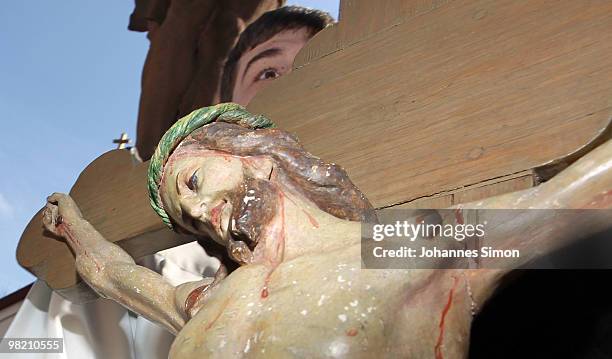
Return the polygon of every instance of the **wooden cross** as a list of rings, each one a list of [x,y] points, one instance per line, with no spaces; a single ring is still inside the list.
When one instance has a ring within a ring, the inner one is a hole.
[[[284,129],[296,134],[308,151],[326,160],[340,163],[377,208],[398,207],[440,208],[534,186],[611,135],[612,92],[612,1],[592,2],[534,0],[527,3],[510,0],[454,1],[434,0],[342,1],[340,23],[317,34],[298,55],[293,72],[265,88],[248,107],[251,112],[265,114]],[[71,192],[87,220],[109,240],[118,243],[136,258],[188,241],[165,228],[149,206],[146,184],[146,163],[136,163],[127,152],[114,150],[102,156],[84,170]],[[66,292],[78,283],[73,256],[66,244],[43,236],[40,212],[31,221],[20,240],[17,256],[20,264],[56,289]]]

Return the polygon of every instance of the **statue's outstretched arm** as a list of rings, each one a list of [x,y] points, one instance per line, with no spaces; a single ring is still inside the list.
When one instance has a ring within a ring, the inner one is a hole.
[[[175,294],[175,287],[169,283],[159,274],[147,268],[135,264],[133,258],[120,247],[104,239],[89,222],[82,218],[79,208],[69,195],[55,193],[48,198],[44,213],[43,221],[45,228],[54,234],[66,239],[76,256],[76,268],[81,277],[93,289],[102,296],[114,300],[124,306],[151,320],[159,323],[175,334],[185,325],[185,314],[181,307],[176,305]]]
[[[489,198],[479,202],[468,204],[462,207],[470,208],[505,209],[511,208],[520,209],[597,209],[606,209],[612,207],[612,140],[608,140],[582,157],[548,181],[534,188]]]
[[[610,227],[612,219],[610,211],[594,211],[582,216],[560,211],[534,211],[530,209],[612,209],[612,140],[609,140],[580,159],[545,183],[530,189],[489,198],[482,201],[459,206],[466,208],[497,209],[525,209],[524,213],[516,210],[513,218],[487,232],[487,238],[499,249],[520,249],[521,257],[516,259],[513,264],[518,267],[540,256],[550,253],[559,248],[585,237],[585,235],[597,233]],[[486,268],[500,268],[474,272],[486,293],[494,286],[498,279],[511,268],[507,266],[501,267],[489,262]],[[494,212],[482,212],[486,215],[497,216]],[[505,263],[510,261],[506,258]]]
[[[612,209],[612,140],[609,140],[586,155],[545,183],[531,189],[490,198],[474,204],[465,205],[470,208],[526,209],[524,212],[516,211],[516,218],[498,230],[500,237],[495,239],[495,244],[509,248],[522,248],[526,254],[531,254],[522,259],[520,264],[537,256],[548,253],[583,237],[581,234],[592,234],[610,227],[611,211],[592,211],[590,215],[562,215],[563,211],[527,211],[531,209],[549,209],[553,210],[572,209],[582,210],[595,209]]]

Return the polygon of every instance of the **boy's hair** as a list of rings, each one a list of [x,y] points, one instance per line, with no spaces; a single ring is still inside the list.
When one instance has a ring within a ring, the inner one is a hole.
[[[246,52],[271,38],[282,31],[306,28],[310,30],[310,37],[314,36],[317,32],[334,22],[333,18],[327,13],[322,11],[296,6],[286,6],[265,13],[245,29],[241,34],[236,44],[229,54],[225,64],[221,82],[221,87],[220,92],[221,102],[231,102],[233,90],[236,79],[236,67],[239,60],[243,55]]]

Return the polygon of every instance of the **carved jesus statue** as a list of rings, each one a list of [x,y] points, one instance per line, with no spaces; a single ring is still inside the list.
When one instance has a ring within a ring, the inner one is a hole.
[[[251,115],[238,105],[223,104],[198,110],[177,122],[165,135],[151,160],[149,182],[152,205],[164,222],[175,230],[204,237],[226,247],[229,257],[240,266],[230,274],[222,265],[215,277],[174,287],[153,271],[137,265],[125,251],[104,239],[81,215],[76,205],[68,195],[56,194],[50,195],[44,214],[45,228],[64,239],[75,252],[78,273],[95,291],[160,324],[176,335],[170,354],[170,358],[239,357],[361,358],[366,357],[454,358],[467,356],[471,320],[507,269],[454,270],[368,270],[361,267],[361,222],[375,222],[376,218],[373,208],[340,167],[323,161],[305,151],[294,137],[279,129],[264,117]],[[530,190],[489,199],[470,206],[482,208],[610,208],[612,143],[606,143],[545,184]],[[499,237],[508,238],[507,243],[528,249],[537,247],[540,254],[572,241],[566,224],[550,223],[550,227],[560,230],[540,231],[529,238],[520,230],[541,219],[521,218],[515,223],[516,233],[504,237],[504,228],[499,228]]]

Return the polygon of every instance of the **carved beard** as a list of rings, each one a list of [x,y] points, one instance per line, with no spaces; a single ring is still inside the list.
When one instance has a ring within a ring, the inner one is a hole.
[[[278,189],[276,185],[267,180],[248,178],[243,183],[240,191],[236,191],[232,199],[233,208],[232,215],[231,235],[235,241],[244,241],[252,251],[259,241],[261,236],[276,214],[278,207]]]

